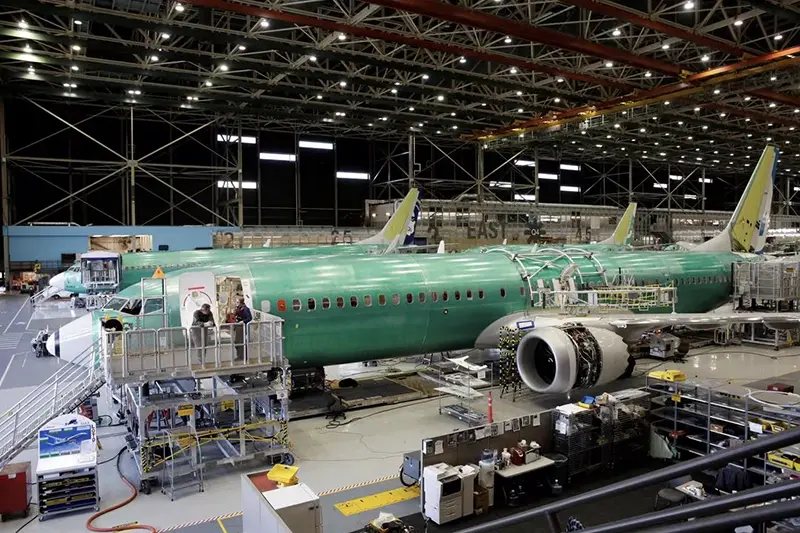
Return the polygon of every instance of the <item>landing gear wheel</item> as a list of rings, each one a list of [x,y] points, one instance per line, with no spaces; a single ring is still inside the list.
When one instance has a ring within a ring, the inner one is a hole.
[[[151,494],[151,487],[149,481],[144,480],[140,482],[140,489],[139,487],[140,492],[147,495]]]
[[[294,464],[295,460],[294,456],[291,454],[287,453],[283,455],[283,459],[282,464],[289,466],[291,466]]]

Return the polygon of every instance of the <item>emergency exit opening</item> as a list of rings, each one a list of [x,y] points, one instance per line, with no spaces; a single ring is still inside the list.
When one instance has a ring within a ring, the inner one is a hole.
[[[148,252],[152,251],[153,245],[152,235],[93,235],[89,237],[89,250],[94,251],[104,251],[115,252],[121,254],[135,252]]]
[[[247,305],[252,308],[249,293],[245,288],[240,277],[222,276],[217,276],[216,281],[217,305],[217,312],[216,314],[223,323],[233,322],[238,302],[240,298],[244,298]]]

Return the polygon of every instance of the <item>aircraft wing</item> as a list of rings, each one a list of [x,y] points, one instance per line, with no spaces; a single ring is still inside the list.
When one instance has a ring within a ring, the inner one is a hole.
[[[626,339],[639,335],[646,331],[672,326],[681,326],[696,330],[709,330],[738,324],[753,323],[759,323],[771,329],[780,330],[792,329],[800,327],[800,313],[774,313],[728,312],[726,313],[683,313],[661,314],[647,314],[613,317],[608,320],[608,325]]]

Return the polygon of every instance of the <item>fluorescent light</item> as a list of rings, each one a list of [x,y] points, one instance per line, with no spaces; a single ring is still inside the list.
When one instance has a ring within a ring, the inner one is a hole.
[[[561,170],[574,171],[578,171],[582,170],[580,165],[567,164],[560,163],[560,168]]]
[[[217,141],[220,142],[239,143],[239,135],[233,135],[217,134]],[[241,141],[242,144],[256,144],[257,140],[255,136],[242,136]]]
[[[713,182],[713,179],[709,178],[700,178],[697,180],[701,183],[706,183],[708,184]]]
[[[518,201],[535,201],[536,197],[532,194],[515,194],[515,195],[514,199]]]
[[[667,184],[663,183],[653,183],[653,187],[656,188],[661,189],[665,189],[667,188]]]
[[[677,181],[679,181],[683,179],[683,177],[679,175],[669,175],[669,179]]]
[[[337,171],[336,176],[339,179],[365,180],[369,180],[369,173],[353,172],[349,172]]]
[[[581,192],[581,188],[576,186],[567,186],[564,185],[560,186],[560,191],[565,192],[574,192],[578,193]]]
[[[796,186],[794,186],[793,189],[795,191],[800,191],[800,187]]]
[[[489,184],[490,187],[507,188],[512,188],[512,184],[511,182],[499,181],[490,181]]]
[[[685,194],[684,197],[684,199],[692,200],[696,200],[697,198],[697,196],[693,194]]]
[[[258,157],[262,160],[281,161],[292,162],[296,161],[296,154],[268,153],[260,153]]]
[[[558,175],[550,173],[546,173],[540,172],[537,177],[541,180],[558,180]]]
[[[526,160],[520,159],[515,161],[515,165],[518,166],[528,166],[533,167],[535,166],[535,162],[530,160]]]
[[[217,188],[238,189],[239,184],[238,181],[224,180],[218,180],[217,183]],[[251,181],[242,181],[242,189],[257,189],[257,182]]]
[[[321,142],[308,141],[300,140],[299,143],[299,147],[302,148],[316,149],[325,150],[333,150],[333,143]]]

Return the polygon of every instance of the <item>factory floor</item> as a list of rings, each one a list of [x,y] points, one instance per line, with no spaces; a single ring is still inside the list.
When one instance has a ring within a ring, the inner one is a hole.
[[[423,438],[447,433],[465,427],[463,423],[439,413],[439,398],[433,398],[399,405],[377,407],[348,413],[347,425],[335,427],[322,417],[294,420],[290,425],[290,438],[293,442],[300,479],[319,494],[396,475],[404,452],[419,449]],[[234,516],[240,509],[240,470],[222,470],[208,475],[203,493],[187,491],[173,502],[156,490],[150,495],[141,495],[131,504],[100,519],[97,524],[107,527],[136,521],[152,525],[161,530],[173,530],[184,524],[202,522],[203,529],[186,529],[183,533],[236,532]],[[35,359],[30,347],[30,340],[37,330],[49,325],[51,330],[73,317],[67,303],[43,305],[33,312],[22,296],[0,295],[0,412],[4,412],[56,369],[60,361],[52,358]],[[745,345],[730,348],[708,347],[695,350],[685,365],[668,364],[669,368],[679,367],[689,376],[747,383],[796,372],[800,363],[800,348],[790,348],[775,352],[770,348]],[[121,481],[116,470],[114,457],[124,445],[125,427],[107,427],[105,418],[97,433],[101,443],[100,461],[109,461],[100,467],[101,507],[106,508],[129,497],[129,489]],[[494,391],[494,418],[500,420],[542,410],[577,399],[562,395],[545,396],[524,393],[513,402]],[[60,517],[42,522],[34,519],[21,533],[84,532],[87,513]],[[370,369],[355,364],[331,370],[339,377],[367,372],[381,373],[390,368],[413,366],[398,363]],[[646,370],[661,364],[655,361],[641,364],[634,373],[638,378],[614,383],[610,390],[640,385]],[[0,533],[15,533],[26,521],[17,519],[0,524]],[[17,457],[14,461],[36,461],[33,445]],[[126,458],[120,462],[124,473],[133,477],[135,465]],[[365,524],[378,515],[376,511],[362,513],[360,521]],[[350,530],[335,530],[332,522],[324,533],[345,533]],[[99,411],[108,413],[107,402],[101,397]],[[591,518],[582,515],[583,523],[597,523]],[[485,405],[476,402],[475,407],[485,411]],[[349,519],[342,527],[353,525]],[[249,471],[264,469],[256,466]]]

